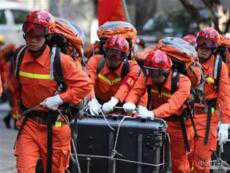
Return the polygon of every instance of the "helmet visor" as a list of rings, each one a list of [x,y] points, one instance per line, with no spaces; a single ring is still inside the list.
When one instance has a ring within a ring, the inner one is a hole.
[[[155,78],[159,78],[159,77],[163,76],[167,77],[169,73],[169,72],[168,70],[164,70],[160,68],[157,68],[144,66],[145,73],[147,77]]]
[[[216,48],[217,46],[217,44],[211,40],[209,39],[207,39],[203,37],[198,37],[197,40],[197,46],[201,46],[207,48]]]

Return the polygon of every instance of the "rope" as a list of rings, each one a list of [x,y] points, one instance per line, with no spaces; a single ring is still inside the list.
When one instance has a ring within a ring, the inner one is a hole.
[[[101,110],[100,112],[104,119],[108,127],[113,131],[115,131],[115,130],[110,124],[105,115],[103,111]]]
[[[154,164],[143,162],[135,161],[127,159],[115,158],[116,155],[124,156],[122,154],[118,153],[116,149],[117,148],[118,138],[119,140],[120,129],[124,121],[128,118],[134,118],[129,116],[124,116],[119,123],[118,126],[114,143],[114,146],[110,156],[93,155],[87,154],[78,154],[77,151],[75,143],[73,139],[70,141],[72,141],[74,154],[76,159],[75,159],[77,164],[77,168],[79,172],[80,173],[81,173],[80,163],[79,162],[78,157],[92,158],[101,159],[107,159],[111,160],[120,161],[128,163],[130,163],[138,165],[142,165],[154,167],[159,167],[165,165],[165,163]],[[108,127],[113,131],[115,131],[115,130],[110,124],[102,110],[101,109],[100,113],[105,121]],[[58,110],[58,111],[63,119],[67,122],[65,123],[69,124],[68,118],[62,114],[60,110]]]
[[[116,149],[119,135],[121,126],[124,121],[128,116],[124,116],[121,120],[118,126],[118,127],[115,140],[114,145],[114,147],[111,154],[111,158],[113,158],[117,155],[116,154],[122,155],[118,153]]]
[[[113,160],[120,161],[124,162],[129,163],[140,165],[142,165],[154,167],[159,167],[164,165],[166,163],[154,164],[143,162],[134,161],[126,159],[114,158],[112,158],[109,156],[93,155],[83,154],[78,154],[79,157],[93,158],[102,159],[107,159],[111,160],[111,159]]]

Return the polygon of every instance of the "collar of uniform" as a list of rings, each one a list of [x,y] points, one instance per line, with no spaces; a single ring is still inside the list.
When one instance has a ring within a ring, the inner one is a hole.
[[[32,54],[30,53],[28,49],[27,49],[25,54],[29,56],[25,56],[23,60],[23,63],[31,63],[36,62],[40,64],[42,66],[47,67],[48,63],[49,65],[49,59],[51,59],[46,57],[50,57],[50,49],[47,45],[45,49],[43,52],[38,58],[34,59]]]

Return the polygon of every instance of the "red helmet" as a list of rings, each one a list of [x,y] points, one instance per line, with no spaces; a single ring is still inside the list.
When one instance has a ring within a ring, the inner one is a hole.
[[[37,33],[42,33],[47,34],[54,28],[55,22],[54,18],[48,11],[44,10],[37,10],[35,11],[31,11],[26,18],[26,20],[23,25],[23,31],[25,34],[30,32],[31,31],[35,31]]]
[[[107,39],[104,45],[104,48],[107,49],[111,49],[118,50],[124,53],[129,53],[129,44],[126,39],[121,36],[117,35],[115,35]]]
[[[196,43],[196,39],[195,35],[191,34],[188,34],[184,36],[183,39],[184,40],[188,42],[192,45],[194,46]]]
[[[203,29],[199,32],[198,33],[196,38],[196,42],[198,47],[200,46],[204,46],[208,48],[213,49],[217,48],[220,40],[220,34],[215,29],[211,27],[208,27]]]
[[[172,62],[170,58],[168,57],[166,53],[160,50],[157,50],[153,51],[148,54],[144,64],[144,71],[147,76],[153,78],[157,78],[162,75],[163,75],[167,77],[169,73],[172,66]]]
[[[170,70],[172,66],[172,62],[170,58],[168,57],[166,53],[160,50],[155,50],[157,51],[153,51],[148,54],[144,64],[145,67],[150,68],[159,68],[163,70],[169,71]]]

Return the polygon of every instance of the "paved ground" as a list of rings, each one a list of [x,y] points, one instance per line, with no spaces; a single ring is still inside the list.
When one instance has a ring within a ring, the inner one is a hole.
[[[16,173],[15,164],[15,159],[13,153],[13,148],[17,131],[16,131],[12,129],[6,129],[3,123],[2,119],[9,109],[9,106],[6,104],[2,104],[4,105],[0,105],[0,173]]]

